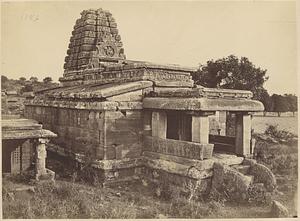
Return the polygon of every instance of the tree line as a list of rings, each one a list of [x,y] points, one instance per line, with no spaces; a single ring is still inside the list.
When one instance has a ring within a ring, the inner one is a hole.
[[[58,86],[60,84],[53,82],[53,81],[51,77],[46,77],[41,80],[43,81],[41,81],[36,77],[31,77],[28,79],[24,78],[26,77],[21,77],[17,80],[13,79],[8,79],[5,75],[1,75],[1,90],[13,90],[17,91],[18,94],[22,94],[25,92],[32,92],[52,87]]]
[[[205,65],[199,65],[198,71],[193,74],[193,79],[196,84],[211,88],[239,89],[240,90],[250,90],[253,94],[253,99],[259,100],[264,104],[265,108],[265,112],[277,112],[279,117],[282,112],[293,112],[293,115],[297,110],[297,96],[293,94],[283,94],[285,95],[274,94],[270,95],[264,87],[264,83],[270,78],[265,74],[267,74],[267,70],[255,66],[248,58],[244,57],[239,58],[233,55],[229,55],[231,56],[215,60],[211,60],[207,61]]]

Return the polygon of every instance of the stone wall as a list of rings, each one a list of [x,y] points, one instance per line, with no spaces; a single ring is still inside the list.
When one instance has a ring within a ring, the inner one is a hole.
[[[53,143],[58,145],[73,153],[79,153],[94,157],[99,160],[106,159],[113,159],[134,158],[140,156],[142,147],[142,114],[141,110],[124,110],[120,111],[110,110],[105,111],[89,110],[65,108],[34,106],[26,106],[25,117],[34,119],[42,123],[45,129],[48,129],[58,134],[58,138],[53,139]]]
[[[143,132],[142,123],[142,110],[124,110],[122,111],[106,111],[105,114],[105,141],[106,159],[114,159],[133,158],[141,156],[142,146],[142,130]]]
[[[46,107],[38,106],[26,106],[25,112],[25,116],[28,118],[34,119],[42,123],[45,129],[48,129],[59,135],[56,139],[53,139],[53,142],[68,151],[75,153],[90,154],[88,155],[96,156],[97,159],[103,159],[103,147],[104,133],[103,128],[104,120],[104,113],[100,111],[88,110],[82,110],[67,108]]]

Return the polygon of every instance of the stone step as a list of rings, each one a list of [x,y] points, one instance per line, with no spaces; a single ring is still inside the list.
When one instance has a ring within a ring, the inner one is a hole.
[[[245,175],[249,173],[250,165],[233,165],[232,168]]]

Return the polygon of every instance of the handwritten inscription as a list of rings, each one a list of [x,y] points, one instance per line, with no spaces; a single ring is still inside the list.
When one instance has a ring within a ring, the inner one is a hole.
[[[35,21],[39,20],[39,15],[34,13],[24,13],[23,15],[22,13],[21,19],[27,21]]]

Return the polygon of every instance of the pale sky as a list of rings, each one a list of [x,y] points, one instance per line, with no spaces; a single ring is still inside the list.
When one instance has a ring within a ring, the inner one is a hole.
[[[100,1],[96,2],[6,2],[1,4],[1,73],[10,78],[37,76],[40,80],[49,75],[55,80],[63,75],[63,64],[73,27],[82,10],[92,8],[102,8],[111,12],[117,23],[124,47],[127,59],[196,67],[200,64],[204,64],[207,60],[225,57],[231,54],[248,57],[256,66],[267,70],[269,79],[265,86],[270,93],[297,93],[296,52],[296,13],[295,2],[264,2],[260,1],[206,2],[202,1],[174,2],[116,2]]]

